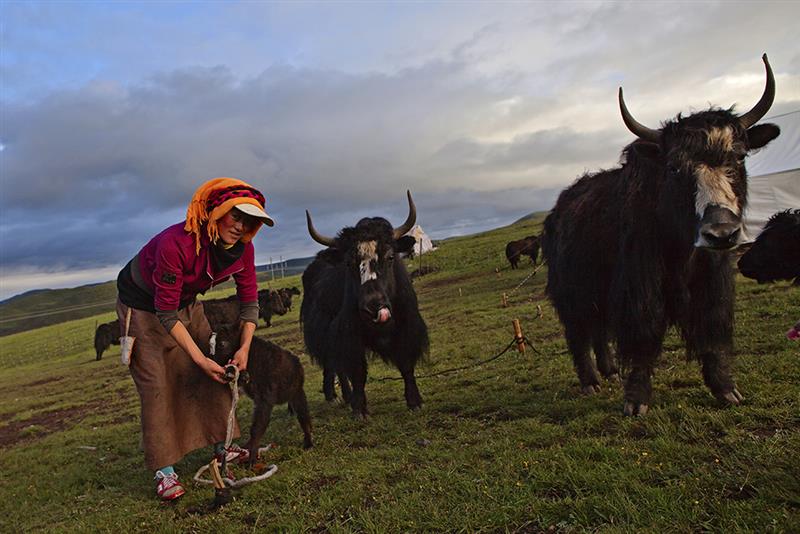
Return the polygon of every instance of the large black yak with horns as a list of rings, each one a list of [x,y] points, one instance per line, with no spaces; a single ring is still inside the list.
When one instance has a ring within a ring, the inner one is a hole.
[[[371,351],[398,368],[404,380],[406,404],[411,409],[420,408],[422,401],[414,375],[415,366],[428,351],[428,335],[426,325],[419,313],[416,295],[403,262],[398,256],[411,251],[415,242],[414,237],[404,236],[415,224],[416,208],[408,191],[409,214],[404,224],[395,230],[384,217],[363,218],[355,226],[342,229],[335,238],[322,236],[316,230],[307,211],[308,231],[314,240],[328,247],[319,253],[302,275],[304,297],[300,311],[306,345],[311,358],[323,368],[323,389],[327,401],[335,399],[334,374],[338,375],[344,399],[350,403],[354,416],[364,418],[368,414],[365,390],[367,371],[366,353]]]
[[[734,278],[730,251],[742,238],[742,213],[746,206],[747,178],[744,162],[749,151],[763,147],[780,133],[774,124],[755,125],[768,111],[774,99],[774,78],[765,54],[766,88],[756,107],[739,117],[730,110],[714,108],[666,121],[658,131],[641,125],[628,113],[620,87],[619,103],[624,123],[639,138],[624,149],[619,168],[584,175],[562,193],[544,223],[543,251],[549,265],[547,291],[564,326],[566,338],[583,392],[589,395],[600,389],[597,371],[608,379],[618,372],[607,345],[614,341],[620,361],[629,371],[625,385],[624,412],[627,416],[645,414],[651,399],[651,376],[668,326],[677,325],[687,346],[687,356],[700,360],[704,382],[720,401],[736,404],[743,400],[731,375],[734,314]],[[594,349],[597,369],[590,360],[590,347]]]

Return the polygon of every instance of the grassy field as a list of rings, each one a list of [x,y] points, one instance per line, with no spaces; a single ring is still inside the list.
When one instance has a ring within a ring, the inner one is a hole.
[[[367,391],[372,416],[368,423],[353,421],[343,405],[326,403],[320,391],[321,375],[304,354],[297,307],[257,333],[300,354],[307,371],[306,388],[314,422],[315,448],[303,452],[301,430],[283,406],[275,410],[267,437],[278,445],[267,458],[280,467],[276,476],[238,492],[235,502],[214,514],[204,511],[213,490],[188,483],[188,493],[175,505],[161,505],[154,497],[151,473],[143,468],[138,419],[138,396],[114,346],[99,363],[94,361],[92,333],[95,322],[112,319],[108,313],[0,338],[0,531],[141,532],[361,531],[566,532],[800,532],[800,350],[782,335],[800,316],[800,289],[783,284],[761,286],[741,278],[737,294],[736,377],[746,402],[734,409],[720,406],[704,386],[696,363],[686,362],[680,340],[671,333],[654,379],[654,400],[645,418],[622,417],[622,388],[610,383],[596,396],[582,398],[556,316],[543,294],[545,269],[523,282],[533,269],[505,270],[504,243],[539,230],[540,218],[475,236],[449,240],[424,261],[439,270],[416,281],[422,311],[431,331],[431,359],[417,374],[425,375],[485,359],[499,352],[512,338],[511,320],[517,317],[538,351],[510,352],[488,364],[447,375],[418,380],[425,404],[421,412],[407,412],[400,381],[379,381],[399,374],[378,361],[372,364]],[[210,456],[208,449],[190,455],[176,466],[185,482]],[[239,405],[239,420],[247,429],[253,404],[244,398]],[[509,293],[510,307],[500,306],[503,292]],[[280,285],[301,285],[295,276]]]

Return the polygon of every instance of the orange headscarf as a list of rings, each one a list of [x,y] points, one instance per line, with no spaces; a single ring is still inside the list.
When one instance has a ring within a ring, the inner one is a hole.
[[[195,192],[188,206],[184,230],[195,234],[196,244],[196,251],[198,255],[200,251],[201,231],[204,224],[211,242],[216,242],[219,237],[217,221],[227,213],[233,207],[240,204],[252,204],[263,210],[265,201],[263,196],[259,191],[243,181],[233,178],[222,177],[209,180],[200,186]],[[243,242],[250,242],[262,225],[262,220],[257,218],[255,226],[239,239]],[[225,194],[220,196],[220,192]]]

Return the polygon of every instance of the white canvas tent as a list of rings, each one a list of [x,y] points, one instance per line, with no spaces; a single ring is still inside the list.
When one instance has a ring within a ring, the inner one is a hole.
[[[404,234],[415,238],[416,242],[413,250],[415,255],[421,255],[436,249],[428,235],[427,235],[417,223],[410,231]]]
[[[754,240],[763,228],[770,216],[777,212],[792,208],[800,208],[800,110],[765,119],[760,122],[773,123],[779,126],[781,130],[780,135],[762,150],[747,158],[748,180],[748,207],[745,213],[745,223],[750,240]]]

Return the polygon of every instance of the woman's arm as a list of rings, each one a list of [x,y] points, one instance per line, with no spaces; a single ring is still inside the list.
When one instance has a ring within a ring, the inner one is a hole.
[[[206,357],[199,348],[181,321],[176,321],[169,332],[178,344],[207,375],[212,379],[221,383],[227,383],[224,378],[225,372],[223,368],[211,359]]]
[[[242,323],[240,342],[240,347],[236,352],[230,362],[236,366],[241,371],[247,370],[248,358],[250,347],[256,326],[253,322],[246,321]]]

